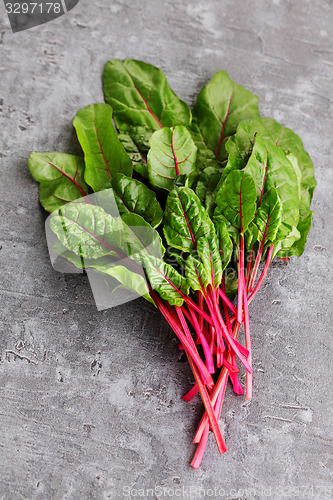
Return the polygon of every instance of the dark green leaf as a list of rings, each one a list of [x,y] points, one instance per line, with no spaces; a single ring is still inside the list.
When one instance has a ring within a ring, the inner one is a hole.
[[[120,214],[127,213],[136,213],[145,219],[152,227],[156,227],[161,223],[163,216],[163,212],[157,200],[154,192],[149,189],[146,185],[137,180],[127,177],[122,174],[114,174],[112,181],[112,185]]]
[[[219,71],[214,75],[209,83],[205,85],[199,94],[193,110],[193,120],[199,128],[203,141],[220,162],[227,158],[227,153],[225,148],[225,144],[228,138],[235,133],[238,125],[243,120],[259,116],[258,103],[258,98],[248,90],[232,81],[225,71]]]
[[[264,237],[265,245],[275,243],[282,218],[282,206],[277,190],[272,186],[263,196],[255,221],[256,225],[259,229],[258,240],[260,243]]]
[[[51,213],[66,204],[88,195],[90,191],[88,186],[84,180],[84,161],[80,157],[62,153],[42,153],[32,152],[29,158],[28,165],[30,171],[34,179],[40,183],[39,195],[41,204],[47,211]]]
[[[302,182],[303,188],[309,191],[311,200],[313,191],[316,185],[316,181],[314,175],[314,171],[313,164],[308,154],[304,149],[303,143],[298,135],[290,129],[283,126],[271,118],[258,118],[242,124],[242,127],[246,128],[248,134],[254,136],[255,133],[259,133],[263,137],[270,140],[281,149],[286,152],[292,153],[296,156],[302,175]]]
[[[183,251],[190,251],[197,248],[197,242],[200,237],[208,234],[212,229],[213,225],[202,206],[198,198],[190,188],[184,187],[179,187],[173,189],[169,194],[167,199],[164,217],[164,225],[163,230],[167,243]]]
[[[222,169],[217,167],[210,166],[203,169],[198,178],[196,185],[195,191],[200,200],[201,204],[205,207],[208,214],[212,216],[214,211],[215,205],[213,198],[213,194],[220,180],[222,173]]]
[[[181,306],[183,303],[183,299],[179,291],[183,293],[186,297],[188,295],[189,287],[186,279],[179,274],[174,268],[160,259],[153,257],[148,257],[146,256],[144,260],[144,265],[147,276],[151,286],[159,295],[163,299],[167,300],[170,305],[174,305]]]
[[[214,226],[211,230],[205,237],[198,238],[197,253],[199,258],[207,272],[208,273],[206,287],[208,283],[214,287],[220,286],[222,279],[222,264],[220,255],[218,239],[214,229]]]
[[[73,124],[76,130],[79,141],[84,152],[86,168],[85,173],[85,181],[92,187],[95,192],[104,189],[110,188],[112,183],[112,176],[119,172],[131,176],[132,174],[132,163],[124,148],[118,138],[112,123],[112,108],[106,104],[95,104],[85,107],[79,111],[74,119]]]
[[[163,246],[161,238],[158,232],[150,226],[150,224],[143,219],[140,215],[133,213],[124,213],[121,218],[124,224],[123,230],[126,236],[126,241],[129,249],[128,253],[139,262],[143,261],[141,256],[152,255],[161,259],[164,254],[165,250]]]
[[[133,169],[146,179],[148,179],[147,158],[146,158],[149,147],[149,142],[148,144],[146,152],[142,152],[142,148],[139,148],[139,145],[135,141],[134,135],[124,134],[119,134],[118,137],[124,148],[131,160],[133,165]]]
[[[143,127],[151,131],[164,127],[172,127],[176,125],[188,125],[191,120],[191,113],[186,103],[180,100],[168,85],[165,75],[161,70],[147,63],[127,59],[123,61],[113,59],[107,63],[104,70],[104,91],[105,101],[112,106],[117,127],[120,132],[127,132],[130,127]]]
[[[63,245],[69,250],[80,256],[84,259],[95,259],[108,255],[123,257],[119,255],[120,248],[124,246],[123,224],[120,218],[115,219],[100,207],[93,205],[83,204],[75,204],[71,203],[61,208],[58,212],[54,214],[50,221],[50,227],[57,236]]]
[[[256,211],[256,190],[254,182],[251,176],[246,172],[235,170],[236,171],[231,171],[220,188],[215,199],[217,206],[214,213],[214,217],[222,215],[238,232],[242,233],[246,231],[250,223],[253,219]]]
[[[233,244],[231,239],[229,233],[227,225],[225,221],[221,216],[214,217],[214,223],[218,239],[219,249],[220,256],[222,264],[222,272],[226,268],[230,261],[232,255],[233,249]]]
[[[192,289],[194,291],[201,291],[205,290],[210,281],[209,278],[209,268],[206,270],[205,265],[192,255],[189,255],[186,261],[185,265],[185,269],[186,277],[188,284]]]
[[[196,152],[197,150],[189,132],[184,126],[177,126],[172,129],[165,127],[153,134],[150,140],[150,144],[151,148],[148,154],[148,165],[149,181],[152,186],[164,189],[170,192],[177,176],[183,174],[189,174],[195,170]]]

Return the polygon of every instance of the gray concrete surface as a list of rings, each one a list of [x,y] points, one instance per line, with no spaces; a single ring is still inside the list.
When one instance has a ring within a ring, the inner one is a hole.
[[[84,0],[64,18],[13,36],[1,2],[0,73],[0,245],[0,305],[0,499],[74,500],[120,498],[203,498],[213,492],[212,498],[293,498],[320,499],[333,497],[332,326],[332,262],[333,38],[332,0],[217,1],[140,0]],[[191,440],[202,411],[198,398],[188,405],[179,398],[192,382],[189,366],[178,360],[179,352],[171,332],[155,310],[141,300],[107,311],[97,313],[86,277],[58,274],[50,267],[43,226],[45,216],[37,201],[38,190],[27,169],[27,158],[31,150],[78,152],[71,121],[79,107],[102,100],[101,73],[106,60],[117,57],[141,59],[162,67],[176,93],[192,104],[199,89],[217,69],[226,69],[232,78],[259,94],[262,115],[271,116],[298,132],[314,162],[318,184],[313,205],[316,214],[304,256],[289,263],[276,265],[251,309],[255,368],[253,401],[249,403],[228,391],[221,423],[229,451],[220,457],[212,438],[199,472],[188,466],[194,450]]]

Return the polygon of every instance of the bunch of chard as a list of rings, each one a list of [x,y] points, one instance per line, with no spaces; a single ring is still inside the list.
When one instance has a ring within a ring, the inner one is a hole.
[[[60,153],[32,153],[29,160],[30,173],[40,184],[40,203],[52,214],[50,226],[62,248],[61,255],[80,268],[91,269],[117,279],[121,285],[136,292],[158,308],[176,335],[192,369],[195,385],[182,398],[188,402],[199,392],[204,406],[204,412],[193,441],[197,446],[191,465],[196,469],[201,463],[210,429],[214,434],[219,452],[224,454],[226,447],[218,422],[228,379],[237,395],[245,393],[238,376],[240,363],[246,368],[246,399],[252,398],[252,353],[249,318],[249,306],[264,280],[275,256],[289,261],[290,255],[302,255],[311,222],[310,204],[316,183],[312,163],[297,135],[272,119],[259,117],[258,98],[243,87],[233,82],[224,71],[217,72],[201,91],[192,110],[171,90],[162,71],[148,64],[132,60],[107,62],[104,73],[104,94],[106,103],[94,104],[80,110],[73,121],[84,157]],[[92,202],[91,193],[111,193],[117,205],[118,217],[95,197]],[[244,343],[240,343],[239,332],[243,324]]]

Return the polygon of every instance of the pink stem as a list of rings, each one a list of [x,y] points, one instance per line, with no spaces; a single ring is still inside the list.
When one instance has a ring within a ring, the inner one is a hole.
[[[245,277],[243,274],[244,290],[243,288],[244,295],[243,299],[244,309],[244,321],[245,341],[245,345],[249,352],[248,357],[247,355],[247,360],[252,368],[252,356],[251,347],[250,328],[249,315],[247,295]],[[246,372],[246,400],[252,399],[252,373]]]

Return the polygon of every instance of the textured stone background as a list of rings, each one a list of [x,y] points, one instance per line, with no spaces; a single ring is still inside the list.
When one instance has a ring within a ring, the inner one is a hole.
[[[0,436],[0,499],[73,500],[123,498],[132,487],[132,499],[142,489],[161,487],[177,488],[202,487],[224,489],[219,498],[286,498],[283,494],[294,493],[293,498],[333,498],[332,373],[332,243],[333,55],[333,4],[331,0],[218,1],[140,0],[80,0],[80,4],[67,15],[41,27],[12,35],[1,2],[0,55],[0,245],[0,331]],[[106,60],[116,58],[138,58],[162,67],[176,93],[192,104],[200,87],[219,69],[226,69],[232,78],[259,95],[262,114],[273,117],[298,132],[314,162],[318,184],[313,205],[316,214],[304,256],[287,264],[275,265],[263,289],[251,307],[255,368],[254,400],[249,403],[228,391],[221,423],[229,451],[221,458],[211,437],[200,471],[194,471],[188,465],[194,450],[191,440],[202,411],[198,398],[188,405],[179,398],[192,382],[189,367],[178,360],[179,352],[172,334],[157,312],[141,300],[107,311],[97,313],[86,277],[58,274],[50,267],[43,226],[45,216],[37,201],[38,190],[27,169],[27,158],[31,150],[79,152],[71,122],[79,107],[102,100],[101,74]],[[159,490],[146,493],[147,498],[158,498]],[[193,489],[191,499],[201,498]],[[186,488],[182,497],[191,498]]]

